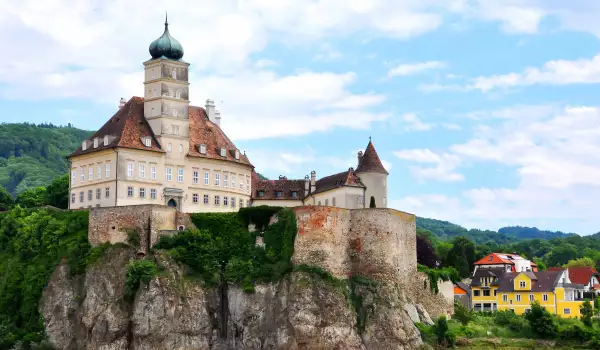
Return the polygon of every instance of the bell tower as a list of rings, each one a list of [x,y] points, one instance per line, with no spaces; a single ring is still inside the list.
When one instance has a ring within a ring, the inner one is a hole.
[[[163,35],[151,43],[149,49],[151,59],[143,63],[145,71],[144,92],[144,115],[156,136],[160,140],[163,150],[168,152],[166,157],[170,158],[169,153],[180,153],[181,146],[184,145],[184,152],[187,153],[189,145],[189,92],[188,71],[189,63],[182,60],[184,51],[180,43],[170,35],[168,22],[166,16]]]

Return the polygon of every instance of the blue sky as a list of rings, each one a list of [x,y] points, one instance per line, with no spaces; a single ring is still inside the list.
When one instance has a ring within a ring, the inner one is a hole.
[[[40,2],[0,0],[0,46],[8,50],[0,58],[0,122],[70,122],[83,129],[97,129],[115,112],[119,98],[142,94],[142,62],[148,59],[148,43],[161,35],[164,10],[169,10],[171,34],[181,42],[190,66],[191,103],[201,106],[207,98],[214,98],[223,118],[223,128],[263,174],[274,179],[279,175],[301,178],[314,169],[319,177],[356,166],[356,152],[366,146],[370,135],[390,174],[390,203],[394,208],[422,216],[448,220],[472,228],[496,229],[508,225],[523,225],[588,234],[600,231],[600,128],[599,91],[600,71],[600,5],[587,1],[533,0],[357,0],[285,1],[254,0],[193,2],[172,0],[167,6],[161,1],[83,1],[74,5],[65,0]]]

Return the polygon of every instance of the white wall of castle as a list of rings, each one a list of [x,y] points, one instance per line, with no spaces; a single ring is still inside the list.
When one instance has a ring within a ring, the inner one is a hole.
[[[387,175],[383,174],[375,173],[357,173],[362,183],[366,186],[365,201],[365,206],[368,208],[370,204],[370,198],[374,197],[376,201],[376,208],[387,208],[389,204],[388,196],[388,192]]]
[[[309,198],[305,199],[305,205],[313,205],[332,206],[349,209],[357,209],[364,208],[363,200],[364,192],[363,188],[349,186],[345,186],[312,195]]]

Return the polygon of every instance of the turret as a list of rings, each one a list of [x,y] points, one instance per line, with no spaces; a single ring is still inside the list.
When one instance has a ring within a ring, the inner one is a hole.
[[[383,165],[375,149],[373,144],[370,140],[364,153],[360,152],[358,154],[359,163],[355,172],[362,182],[366,187],[364,202],[365,207],[369,206],[372,197],[374,198],[376,207],[383,208],[387,207],[388,194],[387,187],[387,178],[389,174]]]
[[[310,182],[309,177],[307,174],[305,177],[304,189],[304,193],[305,197],[307,197],[309,193],[310,186]]]
[[[311,176],[310,183],[311,193],[314,193],[316,190],[316,171],[312,170],[314,171],[311,171]]]

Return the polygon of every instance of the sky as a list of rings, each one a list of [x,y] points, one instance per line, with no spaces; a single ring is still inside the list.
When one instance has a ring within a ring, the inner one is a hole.
[[[115,113],[120,97],[143,96],[143,62],[149,59],[148,44],[162,34],[165,10],[169,13],[170,33],[184,46],[184,60],[190,63],[190,100],[201,107],[207,98],[214,99],[222,116],[222,127],[239,148],[245,151],[258,171],[269,177],[302,178],[314,169],[319,177],[356,167],[358,151],[366,147],[370,136],[389,173],[389,206],[420,216],[450,221],[469,228],[494,229],[515,224],[589,235],[600,230],[600,35],[600,1],[582,0],[208,0],[200,1],[110,0],[0,0],[0,122],[71,123],[82,129],[96,130]]]

